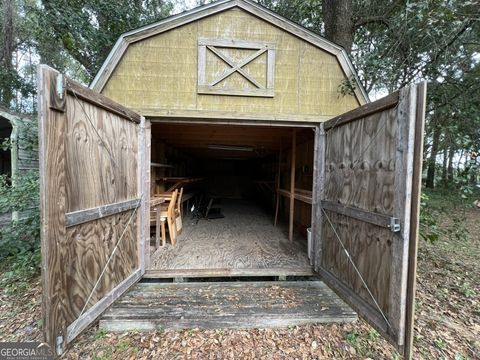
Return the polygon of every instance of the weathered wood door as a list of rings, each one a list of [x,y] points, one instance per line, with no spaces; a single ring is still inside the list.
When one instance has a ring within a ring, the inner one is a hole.
[[[405,356],[410,357],[411,347],[419,204],[425,96],[425,83],[396,92],[384,98],[337,117],[319,126],[316,139],[316,180],[314,186],[313,226],[314,242],[314,268],[329,285],[347,301]]]
[[[141,277],[145,270],[145,238],[148,229],[149,165],[150,128],[141,116],[86,88],[46,66],[40,66],[38,72],[41,205],[41,224],[43,299],[45,341],[55,347],[57,355],[109,305]]]

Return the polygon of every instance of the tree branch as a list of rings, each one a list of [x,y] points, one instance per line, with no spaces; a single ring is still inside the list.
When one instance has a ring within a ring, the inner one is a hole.
[[[379,23],[385,25],[388,29],[390,26],[390,24],[388,20],[382,15],[383,16],[370,16],[362,18],[356,21],[353,28],[357,29],[368,24],[375,23]]]

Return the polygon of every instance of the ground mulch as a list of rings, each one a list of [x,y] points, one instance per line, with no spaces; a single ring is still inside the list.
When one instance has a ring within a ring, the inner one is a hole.
[[[162,331],[146,333],[131,332],[122,334],[106,333],[94,325],[79,337],[63,358],[68,359],[367,359],[400,359],[394,349],[363,321],[350,324],[313,325],[279,329],[229,330],[204,330]],[[470,235],[468,240],[442,239],[433,244],[420,241],[419,256],[415,334],[415,359],[480,359],[480,210],[470,209],[465,214]],[[41,339],[41,282],[36,278],[29,283],[27,287],[13,294],[0,289],[0,341],[32,341]]]

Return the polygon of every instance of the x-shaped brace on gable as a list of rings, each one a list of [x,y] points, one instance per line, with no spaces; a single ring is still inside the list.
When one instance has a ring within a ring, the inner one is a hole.
[[[276,47],[274,43],[221,38],[198,38],[198,75],[197,90],[199,94],[224,95],[243,96],[266,97],[274,97],[275,54]],[[265,81],[260,80],[246,70],[245,66],[258,59],[263,54],[267,55],[265,61],[262,61],[261,66],[265,66]],[[233,73],[237,73],[253,86],[247,87],[241,84],[236,83],[228,84],[220,84]],[[228,68],[219,74],[211,62],[207,62],[207,53],[210,53],[228,66]],[[225,54],[221,49],[246,50],[254,50],[250,54],[240,60],[234,58],[229,54]]]
[[[212,82],[209,86],[214,86],[222,81],[235,72],[237,72],[258,88],[265,88],[246,72],[243,68],[245,66],[264,53],[269,49],[265,46],[236,64],[235,64],[233,60],[221,53],[213,46],[207,45],[208,49],[222,60],[232,68],[227,70]]]

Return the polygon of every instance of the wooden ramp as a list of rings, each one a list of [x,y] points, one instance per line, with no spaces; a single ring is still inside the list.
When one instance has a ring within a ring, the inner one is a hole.
[[[100,327],[110,331],[144,330],[200,328],[208,329],[217,328],[271,328],[314,323],[351,322],[357,319],[356,313],[341,300],[321,281],[271,281],[267,282],[209,282],[181,283],[140,283],[136,285],[105,312],[100,321]]]

